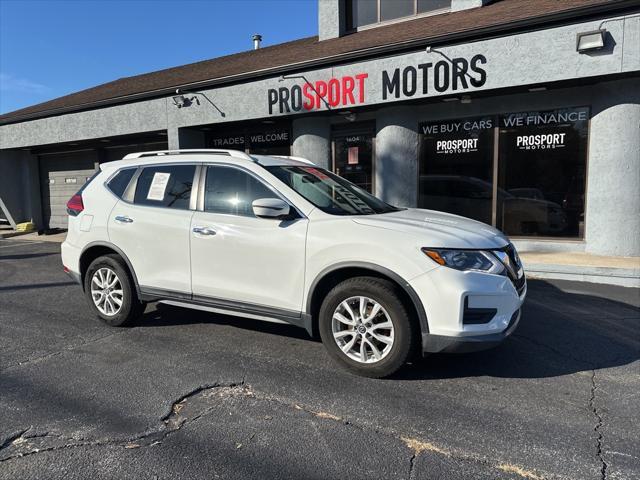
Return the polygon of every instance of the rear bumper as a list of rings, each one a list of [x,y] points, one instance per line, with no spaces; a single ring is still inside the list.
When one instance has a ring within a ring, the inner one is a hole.
[[[80,274],[67,269],[65,269],[65,273],[76,283],[80,285],[82,285]]]
[[[521,316],[521,311],[519,308],[513,315],[506,329],[502,332],[483,335],[457,336],[432,335],[427,333],[422,335],[423,353],[464,353],[480,351],[490,349],[500,344],[516,330],[519,324]]]
[[[80,249],[72,245],[67,240],[61,244],[61,258],[64,270],[75,282],[81,285],[82,284],[79,265]]]

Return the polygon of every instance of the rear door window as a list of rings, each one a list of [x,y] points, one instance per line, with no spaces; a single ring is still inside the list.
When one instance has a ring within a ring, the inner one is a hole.
[[[195,165],[161,165],[155,166],[145,167],[138,178],[136,188],[134,199],[134,204],[162,207],[176,209],[189,209],[190,201],[196,168]]]

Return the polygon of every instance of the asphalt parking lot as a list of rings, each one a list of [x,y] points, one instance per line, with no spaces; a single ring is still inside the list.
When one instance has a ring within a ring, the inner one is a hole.
[[[640,479],[640,290],[575,283],[531,281],[521,326],[512,338],[493,351],[464,355],[435,355],[415,362],[391,380],[374,380],[356,377],[333,366],[319,341],[311,340],[298,328],[150,304],[143,318],[132,328],[112,329],[93,319],[80,291],[61,270],[58,244],[14,240],[0,241],[0,478],[5,479],[148,479],[181,478],[408,479],[505,478]]]

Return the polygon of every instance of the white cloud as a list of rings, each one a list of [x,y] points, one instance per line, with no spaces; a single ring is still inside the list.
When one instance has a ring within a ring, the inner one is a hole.
[[[12,92],[27,93],[41,95],[48,93],[51,89],[44,85],[27,79],[16,77],[10,74],[0,73],[0,91],[7,92]]]

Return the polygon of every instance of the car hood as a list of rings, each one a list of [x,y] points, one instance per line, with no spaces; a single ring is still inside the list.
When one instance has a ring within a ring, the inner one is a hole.
[[[437,211],[412,208],[395,212],[366,216],[362,216],[352,219],[358,224],[387,229],[405,233],[416,236],[424,243],[423,247],[446,248],[475,248],[482,249],[501,248],[509,243],[508,238],[500,231],[486,224],[464,217]]]

